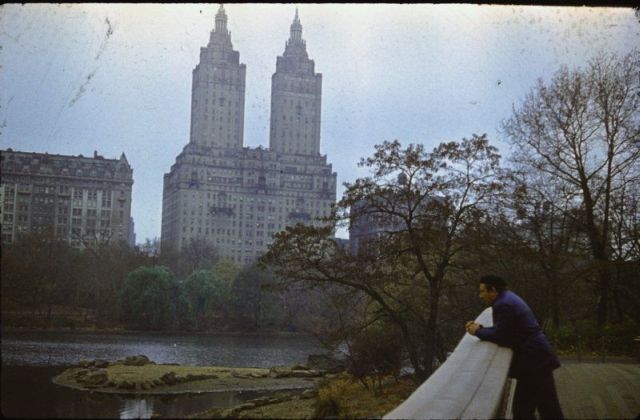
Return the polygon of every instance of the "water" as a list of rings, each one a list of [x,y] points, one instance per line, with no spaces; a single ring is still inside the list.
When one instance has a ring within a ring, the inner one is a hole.
[[[74,390],[53,384],[51,378],[83,359],[89,360],[98,358],[112,360],[143,353],[157,363],[171,363],[244,367],[266,367],[306,362],[307,355],[322,352],[322,348],[314,339],[307,337],[240,336],[224,335],[104,334],[64,333],[25,333],[2,333],[2,379],[1,396],[3,416],[13,418],[150,418],[153,414],[165,418],[183,418],[191,414],[215,407],[229,407],[260,395],[258,392],[224,392],[166,396],[128,396],[93,393]]]
[[[174,363],[194,365],[244,367],[270,367],[276,365],[287,365],[306,362],[308,354],[322,352],[319,343],[310,337],[249,336],[233,335],[185,335],[147,334],[96,334],[74,333],[48,333],[21,332],[19,333],[2,333],[2,365],[35,366],[63,366],[75,365],[81,360],[97,359],[115,360],[133,355],[144,354],[157,363]]]

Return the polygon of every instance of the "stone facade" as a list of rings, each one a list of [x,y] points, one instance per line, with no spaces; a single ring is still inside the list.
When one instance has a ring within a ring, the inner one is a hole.
[[[200,62],[193,71],[191,138],[164,178],[161,246],[179,250],[193,240],[204,240],[217,248],[219,254],[239,264],[251,263],[266,251],[275,233],[299,222],[310,224],[322,223],[317,219],[330,214],[336,198],[336,174],[324,156],[319,154],[320,131],[321,75],[314,73],[314,62],[308,58],[297,11],[283,56],[277,58],[276,71],[272,78],[272,92],[270,145],[268,149],[243,147],[245,65],[239,63],[239,53],[233,50],[225,12],[221,5],[207,47],[201,49]]]
[[[30,233],[51,233],[67,241],[73,246],[81,248],[94,241],[111,241],[120,240],[130,243],[130,223],[132,180],[132,170],[123,152],[119,159],[106,159],[95,152],[93,157],[56,155],[15,151],[8,149],[1,152],[1,171],[0,194],[2,229],[2,244],[10,244]]]

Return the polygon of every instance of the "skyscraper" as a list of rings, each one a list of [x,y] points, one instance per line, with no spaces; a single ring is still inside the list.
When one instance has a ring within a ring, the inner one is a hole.
[[[305,42],[302,38],[302,28],[297,11],[290,30],[290,38],[286,43],[283,56],[277,57],[276,71],[272,77],[270,141],[270,149],[282,153],[290,154],[319,155],[320,141],[321,105],[321,97],[322,75],[314,72],[314,61],[308,58]]]
[[[207,242],[217,248],[219,254],[241,264],[250,263],[265,252],[274,234],[295,223],[319,224],[318,218],[328,215],[336,201],[336,174],[320,152],[321,94],[321,75],[314,72],[314,62],[308,56],[297,10],[283,55],[277,58],[276,71],[272,78],[271,121],[269,149],[243,147],[245,78],[246,66],[240,63],[239,53],[233,49],[224,8],[220,6],[208,45],[201,49],[200,61],[193,72],[190,139],[164,178],[161,246],[179,250],[193,241]]]

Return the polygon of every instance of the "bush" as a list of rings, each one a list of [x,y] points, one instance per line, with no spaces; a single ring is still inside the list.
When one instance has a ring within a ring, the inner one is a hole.
[[[327,383],[319,388],[314,408],[314,418],[323,418],[339,416],[342,417],[352,417],[349,413],[350,411],[345,400],[345,396],[355,394],[360,386],[348,377],[343,376],[329,383]]]
[[[640,332],[640,323],[629,319],[622,322],[614,324],[608,323],[601,327],[592,322],[580,324],[573,328],[563,327],[547,332],[548,336],[560,354],[573,354],[577,353],[592,354],[602,354],[604,353],[614,355],[633,355],[633,338],[637,336]]]
[[[381,388],[383,377],[390,375],[397,379],[402,365],[402,346],[399,344],[401,341],[398,331],[390,326],[379,323],[370,326],[358,334],[350,345],[349,365],[347,370],[356,378],[362,382],[364,386],[368,388],[367,379],[371,379],[376,391],[376,381],[378,392]]]

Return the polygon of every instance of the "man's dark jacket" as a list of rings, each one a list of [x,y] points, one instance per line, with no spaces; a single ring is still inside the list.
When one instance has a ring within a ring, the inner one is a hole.
[[[492,305],[493,313],[493,327],[483,327],[477,330],[476,336],[482,340],[493,342],[501,346],[510,347],[513,351],[513,357],[510,369],[509,376],[518,378],[538,372],[553,370],[561,366],[547,338],[542,331],[533,313],[527,304],[518,295],[507,290],[500,293]]]

